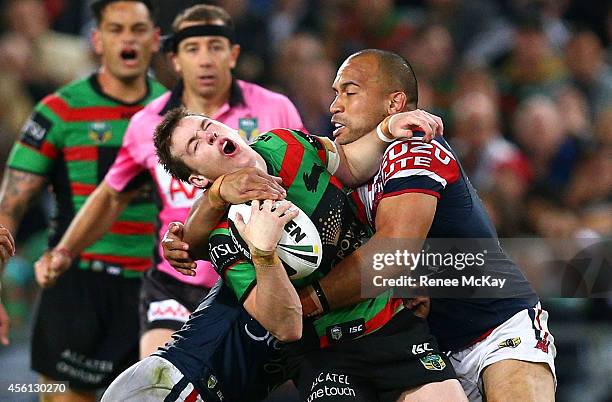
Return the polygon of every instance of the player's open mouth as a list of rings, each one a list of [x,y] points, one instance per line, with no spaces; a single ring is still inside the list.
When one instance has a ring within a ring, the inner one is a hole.
[[[340,132],[345,126],[342,124],[341,123],[332,121],[332,123],[334,127],[333,136],[336,137],[340,134]]]
[[[227,156],[233,156],[238,150],[238,146],[234,141],[227,139],[225,139],[220,142],[221,146],[221,150],[224,155]]]
[[[134,49],[123,49],[120,54],[120,57],[124,63],[130,65],[134,65],[138,63],[138,54],[136,50]]]

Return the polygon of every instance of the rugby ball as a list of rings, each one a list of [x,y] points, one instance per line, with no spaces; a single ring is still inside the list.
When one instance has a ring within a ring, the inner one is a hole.
[[[321,239],[317,229],[309,217],[299,208],[299,207],[293,206],[299,210],[298,216],[285,225],[283,233],[277,247],[277,253],[284,265],[290,279],[300,279],[309,275],[319,267],[322,260],[322,255],[323,251]],[[232,236],[243,248],[247,246],[241,238],[234,224],[236,213],[239,212],[247,224],[251,213],[251,207],[250,202],[245,204],[232,205],[229,210],[228,216]]]

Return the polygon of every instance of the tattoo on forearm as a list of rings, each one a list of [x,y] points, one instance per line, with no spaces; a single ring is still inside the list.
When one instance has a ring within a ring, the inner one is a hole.
[[[0,213],[9,216],[16,221],[19,221],[43,186],[45,182],[45,178],[36,174],[10,169],[5,170],[4,176],[0,190]]]

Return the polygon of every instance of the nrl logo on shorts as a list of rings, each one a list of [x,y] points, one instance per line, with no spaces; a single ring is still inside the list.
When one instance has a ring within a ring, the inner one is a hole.
[[[427,356],[420,358],[420,361],[427,370],[442,371],[446,366],[446,364],[439,354],[432,354]]]
[[[259,135],[258,124],[257,118],[239,118],[239,134],[248,142],[255,138]]]
[[[521,344],[521,338],[519,337],[513,337],[515,338],[510,338],[503,341],[498,344],[499,349],[500,348],[504,348],[506,347],[515,348]]]
[[[108,123],[104,122],[92,122],[89,127],[89,138],[93,140],[96,144],[100,144],[104,143],[108,141],[112,138],[112,134],[111,127]]]
[[[337,341],[338,340],[342,337],[342,331],[340,327],[338,326],[332,327],[330,331],[332,339]]]
[[[207,382],[207,386],[209,389],[213,389],[217,384],[218,381],[214,375],[210,375]]]

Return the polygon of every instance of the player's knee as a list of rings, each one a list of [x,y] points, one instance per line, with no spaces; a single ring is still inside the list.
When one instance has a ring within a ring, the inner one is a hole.
[[[544,363],[520,361],[521,360],[504,360],[486,367],[482,377],[485,394],[488,402],[507,401],[524,401],[547,402],[554,401],[554,376],[548,364]]]

